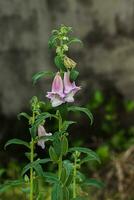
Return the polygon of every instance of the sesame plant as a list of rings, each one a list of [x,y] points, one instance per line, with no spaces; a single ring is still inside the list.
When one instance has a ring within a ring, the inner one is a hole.
[[[19,180],[12,180],[7,182],[0,186],[0,192],[8,189],[12,187],[20,187],[20,190],[25,193],[27,199],[32,200],[44,200],[46,188],[44,191],[40,185],[40,179],[48,186],[51,188],[51,200],[66,200],[89,199],[86,192],[87,187],[92,186],[101,187],[102,183],[98,180],[86,178],[86,177],[81,171],[81,167],[84,163],[93,161],[100,162],[100,160],[96,153],[92,150],[84,147],[69,147],[68,136],[69,134],[68,127],[77,122],[73,121],[70,121],[61,115],[64,106],[64,113],[73,112],[81,112],[87,115],[89,119],[89,126],[94,121],[91,112],[87,108],[75,105],[75,95],[82,89],[76,83],[79,74],[76,63],[73,59],[68,57],[69,48],[72,43],[82,43],[78,38],[72,37],[72,28],[62,25],[57,30],[53,30],[49,40],[49,47],[55,50],[54,62],[57,70],[56,73],[48,71],[41,71],[34,75],[32,79],[34,84],[42,78],[49,77],[53,79],[51,91],[47,92],[46,97],[50,102],[52,108],[50,113],[46,108],[46,102],[40,100],[35,96],[30,100],[31,113],[20,113],[18,117],[24,117],[29,125],[29,132],[31,139],[29,142],[18,139],[12,139],[7,142],[5,146],[6,147],[12,144],[23,145],[27,148],[27,152],[24,153],[28,159],[28,164],[23,169]],[[49,123],[56,121],[57,125],[57,129],[54,133],[51,129],[48,132],[47,122],[49,119]],[[36,145],[43,149],[44,153],[44,158],[39,158],[36,152]],[[45,166],[49,164],[54,167],[50,168],[55,171],[47,171]],[[44,148],[47,141],[49,145],[49,148]],[[49,157],[46,157],[47,153],[45,152],[49,152]]]

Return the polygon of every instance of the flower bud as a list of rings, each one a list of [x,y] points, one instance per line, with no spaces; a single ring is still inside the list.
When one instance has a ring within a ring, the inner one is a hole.
[[[68,69],[72,69],[72,68],[76,67],[76,65],[77,63],[68,57],[66,55],[64,58],[64,66]]]

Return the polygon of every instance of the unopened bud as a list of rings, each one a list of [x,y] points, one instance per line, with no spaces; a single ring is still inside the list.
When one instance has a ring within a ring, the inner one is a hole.
[[[66,55],[64,58],[64,64],[67,69],[71,69],[75,67],[76,67],[76,65],[77,63],[68,57]]]

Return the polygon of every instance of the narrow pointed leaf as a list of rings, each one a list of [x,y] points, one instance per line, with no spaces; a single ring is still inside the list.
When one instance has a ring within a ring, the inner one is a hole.
[[[61,153],[62,155],[66,155],[68,151],[68,141],[66,137],[64,135],[61,141]]]
[[[15,139],[12,139],[6,142],[8,143],[5,144],[5,148],[8,146],[13,144],[26,146],[27,148],[31,148],[30,147],[29,143],[26,142],[20,139],[19,139],[13,138]]]
[[[99,162],[100,163],[101,162],[99,156],[92,150],[87,148],[81,147],[73,147],[71,148],[67,151],[72,152],[76,151],[87,154],[88,156],[92,158],[92,160],[95,160]]]
[[[68,111],[71,111],[76,112],[77,111],[85,113],[89,118],[91,122],[91,126],[93,122],[93,116],[89,109],[81,107],[76,106],[72,106],[68,108]]]
[[[101,181],[94,179],[88,179],[84,181],[83,185],[86,186],[94,186],[100,189],[105,187],[105,184]]]
[[[40,79],[47,76],[47,77],[50,76],[48,77],[52,76],[50,77],[54,76],[54,73],[49,71],[41,71],[37,73],[32,77],[33,84],[34,84]]]
[[[38,159],[35,161],[31,163],[28,163],[23,169],[21,175],[23,176],[31,167],[35,168],[38,166],[36,165],[42,164],[46,164],[44,163],[50,162],[50,159],[46,159],[48,158],[44,159]]]
[[[20,118],[23,117],[29,120],[30,118],[30,117],[27,113],[23,112],[22,112],[17,115],[19,116],[17,116],[20,121]]]

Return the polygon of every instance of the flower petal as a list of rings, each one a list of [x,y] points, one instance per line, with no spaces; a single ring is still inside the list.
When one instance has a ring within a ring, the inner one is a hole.
[[[71,83],[69,78],[70,74],[69,72],[65,72],[64,75],[64,93],[69,93],[73,88],[73,87],[72,83]]]
[[[63,82],[59,72],[58,72],[55,77],[52,84],[52,92],[55,93],[60,94],[58,95],[63,95]]]
[[[43,136],[50,136],[53,134],[51,133],[47,133],[44,127],[45,126],[39,125],[38,130],[38,136],[39,138]],[[37,142],[38,146],[40,146],[43,150],[45,147],[45,143],[43,139],[41,139]]]
[[[81,88],[76,86],[75,82],[73,82],[71,83],[69,78],[70,74],[69,72],[65,72],[64,77],[64,91],[65,95],[66,95],[64,99],[65,99],[66,102],[74,102],[74,97],[75,93],[81,89]]]

